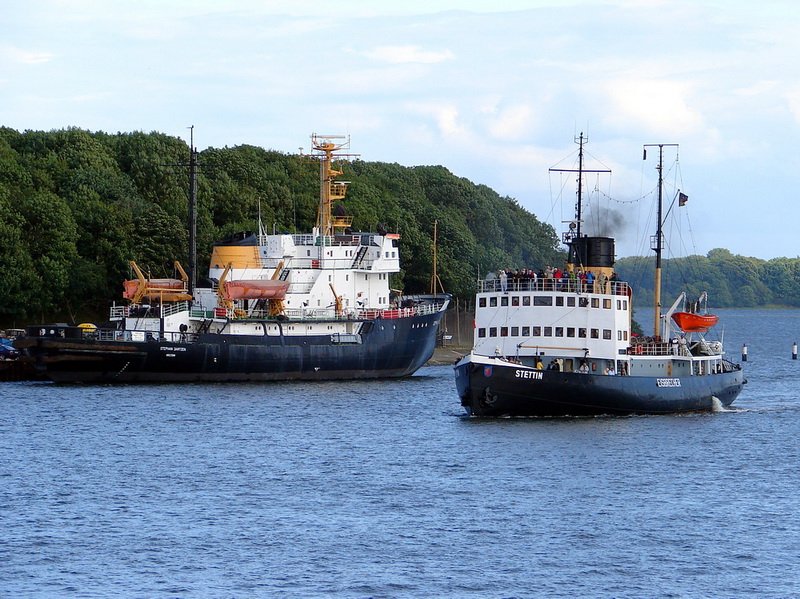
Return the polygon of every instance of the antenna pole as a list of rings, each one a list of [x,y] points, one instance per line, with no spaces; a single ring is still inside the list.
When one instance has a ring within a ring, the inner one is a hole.
[[[197,152],[193,142],[193,124],[190,128],[190,150],[189,173],[189,204],[188,208],[189,232],[189,259],[188,288],[189,294],[193,296],[197,278],[197,249],[196,245],[197,221]]]
[[[583,150],[584,140],[583,133],[581,132],[578,140],[579,146],[579,162],[578,169],[577,192],[577,204],[576,209],[577,227],[576,231],[578,240],[581,236],[582,208],[582,185],[583,163]],[[588,142],[588,136],[585,141]]]
[[[659,151],[659,155],[658,164],[656,168],[658,172],[658,193],[657,216],[657,227],[656,234],[651,240],[651,248],[656,252],[654,286],[654,336],[661,337],[661,306],[662,262],[663,236],[663,210],[662,206],[663,190],[663,148],[668,146],[677,148],[679,144],[644,144],[643,159],[646,159],[646,147],[658,147]]]
[[[436,294],[437,290],[437,282],[438,278],[437,267],[437,242],[438,224],[438,220],[434,220],[434,224],[432,254],[432,273],[430,289],[430,294]]]
[[[549,172],[564,172],[577,173],[577,184],[576,219],[576,230],[564,235],[570,237],[564,240],[569,243],[572,239],[581,237],[582,214],[582,177],[584,173],[610,173],[610,169],[585,169],[583,166],[584,158],[583,147],[589,141],[588,136],[584,136],[582,131],[578,138],[574,139],[575,143],[579,144],[578,165],[578,169],[549,168]]]

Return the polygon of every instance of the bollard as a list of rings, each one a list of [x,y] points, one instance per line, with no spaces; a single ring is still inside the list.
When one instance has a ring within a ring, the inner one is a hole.
[[[797,342],[794,342],[792,346],[792,358],[793,360],[797,360]]]
[[[747,346],[745,343],[742,347],[741,362],[746,362],[748,357],[747,353],[748,351]]]

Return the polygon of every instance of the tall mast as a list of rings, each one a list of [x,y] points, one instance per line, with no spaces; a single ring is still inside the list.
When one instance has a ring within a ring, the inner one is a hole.
[[[651,238],[651,249],[656,252],[654,287],[654,336],[659,337],[661,333],[660,329],[661,313],[662,254],[663,244],[663,219],[662,215],[663,181],[663,147],[678,147],[678,144],[645,144],[643,151],[643,159],[646,159],[646,147],[659,147],[659,158],[657,167],[658,175],[658,184],[657,225],[656,235]]]
[[[190,149],[189,172],[189,204],[188,208],[189,232],[189,256],[188,293],[193,296],[195,286],[197,279],[197,249],[196,244],[197,222],[197,212],[196,208],[197,200],[197,151],[193,143],[193,125],[190,128]]]
[[[579,158],[578,175],[576,216],[577,224],[577,237],[581,238],[582,209],[582,184],[583,162],[583,146],[584,142],[583,138],[583,134],[581,131],[579,139]],[[588,137],[586,141],[588,142]]]
[[[334,168],[333,163],[334,158],[352,157],[359,156],[355,154],[343,153],[339,150],[349,149],[350,142],[349,137],[338,135],[321,135],[313,134],[311,139],[314,155],[320,159],[320,198],[317,216],[316,227],[320,236],[332,236],[336,228],[344,228],[352,224],[352,217],[333,217],[332,212],[332,202],[345,199],[348,183],[343,181],[336,181],[337,177],[341,176],[343,172]]]
[[[582,131],[578,137],[573,140],[579,145],[578,164],[578,169],[566,169],[552,168],[548,170],[551,172],[566,172],[577,173],[577,191],[576,208],[575,212],[576,216],[576,227],[574,230],[570,226],[570,231],[566,233],[564,241],[567,243],[571,242],[574,238],[580,239],[581,235],[582,215],[582,177],[583,173],[610,173],[610,169],[584,169],[583,166],[584,157],[583,148],[588,141],[588,136],[584,137]]]

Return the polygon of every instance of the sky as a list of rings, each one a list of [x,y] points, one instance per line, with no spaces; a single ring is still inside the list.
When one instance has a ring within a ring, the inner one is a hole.
[[[647,255],[654,230],[657,147],[643,160],[643,144],[665,144],[663,166],[668,257],[705,253],[715,248],[765,259],[800,256],[798,182],[800,175],[800,4],[792,0],[569,0],[405,0],[401,2],[328,0],[5,0],[0,15],[0,125],[21,131],[72,128],[109,132],[156,131],[187,140],[192,125],[197,149],[248,144],[289,153],[308,151],[311,133],[350,135],[351,149],[365,160],[415,165],[437,165],[510,198],[561,233],[574,216],[575,175],[549,169],[574,168],[579,134],[587,135],[586,168],[612,172],[587,176],[584,232],[615,235],[618,256]],[[668,209],[678,189],[690,198],[685,207]]]

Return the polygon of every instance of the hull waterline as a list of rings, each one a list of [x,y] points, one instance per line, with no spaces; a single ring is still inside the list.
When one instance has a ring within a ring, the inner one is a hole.
[[[462,405],[469,414],[475,416],[548,416],[553,417],[652,414],[710,411],[731,405],[742,390],[745,380],[742,370],[733,368],[726,372],[702,376],[675,377],[611,376],[532,369],[499,361],[485,361],[473,362],[468,355],[456,365],[456,384]]]
[[[33,357],[37,369],[55,382],[68,383],[215,382],[238,381],[329,380],[390,378],[410,376],[433,355],[438,328],[443,311],[424,316],[374,322],[358,342],[342,343],[330,335],[284,336],[233,336],[221,334],[202,335],[195,341],[183,343],[152,340],[139,342],[105,342],[89,339],[70,339],[60,337],[57,329],[54,336],[28,337],[22,347]]]

